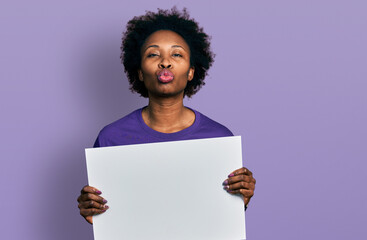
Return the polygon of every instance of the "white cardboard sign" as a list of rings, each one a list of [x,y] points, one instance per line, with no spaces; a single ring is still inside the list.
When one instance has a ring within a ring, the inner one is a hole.
[[[99,240],[127,239],[172,240],[206,240],[239,240],[245,238],[245,217],[243,201],[241,197],[227,193],[222,187],[222,183],[233,170],[242,167],[241,136],[229,137],[132,145],[86,149],[86,156],[89,185],[97,188],[102,191],[102,196],[108,200],[107,204],[110,208],[103,214],[93,217],[94,239]]]

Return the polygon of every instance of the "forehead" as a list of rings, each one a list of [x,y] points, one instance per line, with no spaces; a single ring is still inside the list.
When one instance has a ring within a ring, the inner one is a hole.
[[[185,50],[189,50],[189,47],[185,40],[178,34],[175,32],[168,30],[158,30],[150,35],[145,41],[142,47],[142,49],[143,49],[150,45],[157,45],[161,47],[162,46],[168,45],[169,46],[174,45],[178,45],[182,46]]]

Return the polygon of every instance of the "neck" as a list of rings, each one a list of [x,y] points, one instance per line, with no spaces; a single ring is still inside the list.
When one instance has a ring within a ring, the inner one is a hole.
[[[190,110],[183,106],[183,96],[181,96],[170,98],[161,98],[157,97],[149,96],[149,103],[147,107],[143,109],[142,116],[145,123],[151,128],[157,131],[165,133],[171,133],[179,131],[184,129],[192,125],[195,119],[195,114]]]

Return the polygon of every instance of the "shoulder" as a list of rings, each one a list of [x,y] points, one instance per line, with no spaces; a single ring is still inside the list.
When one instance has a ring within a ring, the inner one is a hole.
[[[120,132],[124,130],[128,130],[132,128],[133,126],[137,124],[138,120],[138,115],[140,111],[141,113],[141,109],[138,109],[130,113],[122,118],[111,123],[106,126],[100,131],[100,135],[108,135],[113,133]]]
[[[115,141],[121,141],[121,139],[126,139],[126,137],[132,136],[136,135],[135,131],[140,128],[135,127],[139,124],[138,114],[141,113],[141,109],[138,109],[125,116],[109,124],[102,128],[98,135],[97,139],[93,147],[99,147],[116,145]]]
[[[199,131],[203,132],[207,132],[210,136],[211,137],[218,137],[233,136],[233,133],[225,126],[218,122],[213,120],[205,115],[195,110],[193,110],[198,118],[199,118]]]

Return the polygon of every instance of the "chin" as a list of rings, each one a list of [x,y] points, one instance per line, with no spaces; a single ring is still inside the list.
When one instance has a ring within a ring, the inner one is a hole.
[[[183,99],[184,95],[184,91],[180,91],[182,92],[151,92],[150,91],[149,96],[154,96],[164,98],[168,98],[177,97],[181,96]]]

